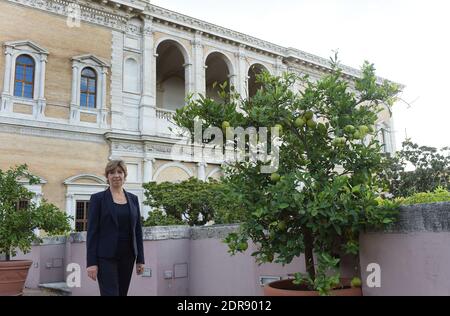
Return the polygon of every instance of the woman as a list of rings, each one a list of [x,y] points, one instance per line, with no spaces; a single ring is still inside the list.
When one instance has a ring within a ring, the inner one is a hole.
[[[87,272],[89,277],[95,281],[98,280],[101,296],[127,296],[134,265],[136,261],[136,273],[139,275],[143,273],[145,261],[144,260],[141,218],[138,199],[135,195],[125,191],[123,186],[127,176],[126,164],[121,160],[115,160],[108,163],[105,169],[105,175],[110,187],[105,191],[91,195],[88,213],[87,252]]]

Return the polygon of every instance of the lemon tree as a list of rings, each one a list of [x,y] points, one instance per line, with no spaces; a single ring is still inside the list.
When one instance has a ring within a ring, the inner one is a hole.
[[[298,275],[297,281],[307,283],[311,289],[321,289],[321,293],[326,293],[338,279],[335,275],[328,277],[327,267],[332,269],[338,264],[340,256],[345,253],[358,253],[358,232],[370,226],[382,227],[393,222],[395,213],[378,205],[377,198],[381,190],[378,176],[383,166],[382,149],[377,137],[378,131],[374,127],[380,112],[393,105],[399,92],[399,85],[386,81],[381,81],[376,77],[374,66],[367,62],[362,66],[361,76],[353,81],[352,86],[344,77],[335,57],[331,62],[331,72],[319,80],[311,80],[308,76],[299,77],[293,74],[273,76],[265,72],[257,77],[262,86],[251,99],[242,99],[232,94],[221,104],[203,97],[191,100],[186,107],[177,111],[174,120],[180,126],[193,130],[194,118],[200,118],[205,124],[204,128],[217,127],[267,128],[276,127],[280,130],[279,167],[274,173],[262,173],[261,168],[266,162],[237,161],[224,168],[225,175],[223,182],[235,193],[235,198],[246,215],[240,231],[229,235],[225,240],[233,253],[245,250],[244,243],[251,239],[257,248],[253,254],[259,262],[275,262],[288,265],[295,257],[305,254],[306,276]],[[313,253],[320,254],[320,268],[314,261]],[[303,88],[296,92],[293,87],[299,85]]]

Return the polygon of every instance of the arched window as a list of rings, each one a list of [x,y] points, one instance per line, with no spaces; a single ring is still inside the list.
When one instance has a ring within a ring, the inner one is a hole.
[[[258,75],[262,74],[265,71],[267,71],[267,68],[260,64],[254,64],[249,68],[248,75],[248,91],[249,97],[251,97],[255,96],[258,90],[262,88],[262,84],[257,80]]]
[[[81,74],[80,97],[80,107],[96,108],[96,102],[97,80],[97,76],[95,72],[92,68],[86,68],[82,70]]]
[[[390,155],[393,151],[393,149],[391,139],[391,131],[390,126],[386,123],[382,123],[381,128],[381,139],[384,151],[386,153]]]
[[[27,98],[33,98],[34,85],[34,81],[35,65],[33,58],[27,55],[20,55],[16,60],[15,72],[14,87],[14,96],[22,97]]]
[[[217,52],[213,52],[207,56],[205,63],[206,67],[205,75],[206,87],[206,97],[214,99],[218,102],[221,103],[225,101],[219,95],[222,89],[220,87],[221,85],[226,84],[225,92],[229,93],[230,89],[230,76],[229,76],[232,72],[230,68],[229,63],[227,63],[227,58],[224,54]]]
[[[186,65],[187,61],[183,52],[182,46],[176,42],[171,40],[166,40],[157,45],[157,53],[156,78],[157,89],[156,102],[157,107],[170,111],[174,111],[185,106],[186,88],[187,69]]]

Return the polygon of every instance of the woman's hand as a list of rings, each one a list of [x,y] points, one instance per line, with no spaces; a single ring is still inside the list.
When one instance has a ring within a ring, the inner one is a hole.
[[[87,268],[87,272],[89,277],[90,278],[94,281],[96,281],[98,272],[98,266],[91,266]]]
[[[137,275],[141,275],[143,274],[145,265],[143,264],[136,264],[136,273]]]

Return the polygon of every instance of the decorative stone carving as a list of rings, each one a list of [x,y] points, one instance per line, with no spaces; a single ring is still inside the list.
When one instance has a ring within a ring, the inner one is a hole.
[[[112,146],[113,150],[120,151],[132,152],[141,153],[143,152],[143,146],[140,144],[129,143],[121,142],[114,142]]]
[[[330,69],[330,64],[328,59],[293,48],[286,48],[251,36],[187,16],[159,7],[149,4],[143,0],[127,1],[122,0],[120,10],[116,10],[104,3],[101,7],[94,3],[83,1],[79,1],[81,12],[81,20],[109,27],[127,32],[129,30],[134,33],[141,31],[129,26],[127,22],[131,15],[129,7],[133,8],[133,12],[135,11],[156,19],[167,25],[171,24],[176,27],[180,28],[196,29],[197,32],[209,33],[213,37],[228,42],[230,41],[239,44],[249,46],[249,48],[260,50],[264,53],[267,53],[298,61],[307,63],[310,67],[318,67],[322,70]],[[73,2],[66,0],[7,0],[9,1],[62,15],[67,15],[67,6]],[[344,73],[350,76],[359,77],[362,73],[358,70],[341,64]],[[151,29],[144,28],[143,33],[151,32]],[[114,4],[119,3],[112,0],[110,2]],[[378,81],[381,82],[383,79],[379,77]]]

